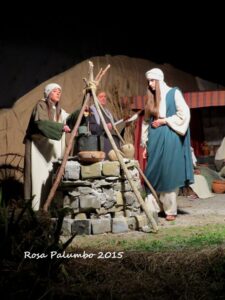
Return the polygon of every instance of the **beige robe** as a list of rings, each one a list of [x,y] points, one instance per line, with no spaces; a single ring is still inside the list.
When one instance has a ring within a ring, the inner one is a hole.
[[[36,195],[35,196],[32,201],[32,206],[34,210],[38,210],[43,204],[47,197],[52,185],[52,179],[53,161],[63,157],[65,149],[65,133],[63,133],[62,137],[59,141],[50,139],[43,137],[36,141],[32,141],[31,148],[31,166],[32,172],[31,176],[32,180],[32,195]],[[68,115],[66,112],[62,110],[61,119],[63,123]]]
[[[33,198],[32,203],[32,208],[35,210],[39,210],[47,198],[49,192],[52,185],[52,177],[53,161],[63,157],[65,149],[65,133],[62,132],[63,125],[66,121],[68,115],[62,108],[60,118],[58,122],[62,126],[57,126],[56,131],[58,130],[58,136],[59,140],[51,139],[41,134],[34,134],[31,132],[30,137],[26,142],[25,165],[25,200],[27,199]],[[48,116],[45,104],[40,102],[39,103],[33,113],[33,121],[41,121],[48,120]],[[55,119],[56,114],[54,114],[54,107],[53,105],[52,110]]]

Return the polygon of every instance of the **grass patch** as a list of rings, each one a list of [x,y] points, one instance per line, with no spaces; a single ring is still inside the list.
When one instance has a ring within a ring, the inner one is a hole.
[[[74,241],[72,248],[83,248],[85,249],[90,248],[98,250],[102,250],[106,249],[116,251],[153,251],[153,252],[173,250],[180,250],[192,248],[198,249],[216,246],[223,246],[225,243],[225,226],[220,224],[210,224],[203,226],[196,226],[173,228],[164,228],[157,234],[137,232],[133,232],[117,235],[113,234],[77,237]]]
[[[24,259],[24,251],[29,250],[34,253],[48,253],[55,250],[60,253],[67,249],[68,242],[60,243],[59,239],[64,211],[60,213],[58,222],[53,226],[46,214],[32,212],[30,205],[18,212],[14,211],[7,217],[7,209],[0,210],[0,231],[1,235],[0,260],[0,287],[1,299],[49,299],[53,300],[60,299],[119,299],[130,300],[141,299],[145,300],[150,299],[162,300],[167,299],[208,299],[212,300],[225,299],[225,287],[224,283],[225,271],[225,248],[220,246],[224,244],[225,229],[223,225],[210,225],[198,227],[180,228],[173,227],[167,228],[162,228],[158,234],[149,234],[135,231],[124,234],[110,234],[75,237],[72,252],[79,253],[92,253],[101,251],[110,256],[103,255],[102,259],[96,256],[90,259],[78,258],[67,259],[63,258],[50,259],[48,255],[47,259]],[[118,257],[119,250],[123,253]]]

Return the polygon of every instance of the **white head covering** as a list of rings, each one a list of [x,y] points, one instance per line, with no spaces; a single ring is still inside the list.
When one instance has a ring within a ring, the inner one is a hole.
[[[153,68],[145,73],[147,80],[151,80],[152,79],[157,80],[159,81],[159,85],[161,97],[161,100],[159,106],[159,115],[161,118],[165,118],[166,116],[166,96],[167,92],[171,89],[164,81],[164,74],[161,69],[157,68]]]
[[[219,148],[217,150],[215,157],[216,160],[220,160],[225,159],[225,137],[224,137]]]
[[[145,75],[148,80],[152,79],[162,81],[164,81],[164,74],[161,69],[157,68],[154,68],[150,70],[145,73]]]
[[[61,86],[56,83],[51,83],[47,85],[44,90],[44,97],[47,98],[48,98],[49,95],[53,89],[57,88],[61,90],[62,90]]]

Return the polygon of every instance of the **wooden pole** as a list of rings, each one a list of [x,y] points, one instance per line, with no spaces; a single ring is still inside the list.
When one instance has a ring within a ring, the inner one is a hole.
[[[59,184],[64,173],[64,170],[73,144],[73,140],[77,133],[78,128],[82,119],[85,109],[88,104],[90,97],[90,91],[91,93],[97,110],[105,131],[108,137],[113,149],[114,150],[122,168],[139,202],[151,224],[153,228],[153,232],[158,232],[158,227],[155,220],[152,215],[148,210],[140,194],[133,181],[129,171],[126,166],[121,155],[119,153],[118,149],[108,128],[100,108],[97,97],[96,98],[95,90],[92,84],[93,78],[93,63],[89,61],[89,90],[86,94],[85,99],[77,120],[75,125],[72,131],[70,139],[64,155],[62,163],[59,169],[54,183],[51,189],[47,199],[43,207],[44,211],[48,211],[49,206],[51,203]],[[110,66],[109,64],[103,72],[101,69],[96,78],[98,80],[94,83],[97,85]]]
[[[157,232],[158,231],[158,227],[154,218],[153,217],[152,213],[148,210],[144,201],[140,193],[136,187],[133,181],[129,171],[126,166],[121,155],[120,155],[117,147],[110,132],[108,128],[101,110],[95,92],[93,88],[91,88],[91,90],[95,106],[97,110],[103,126],[106,133],[112,146],[113,150],[114,150],[122,168],[130,184],[132,189],[145,213],[152,226],[153,230],[153,232]]]
[[[157,202],[160,207],[161,205],[161,204],[158,197],[156,192],[147,178],[139,166],[137,166],[137,168],[140,174],[144,180],[146,184],[152,193]]]
[[[73,129],[69,140],[68,145],[65,151],[64,155],[63,160],[59,169],[57,173],[57,175],[53,185],[50,191],[47,199],[43,207],[44,212],[45,211],[48,211],[48,207],[49,207],[52,201],[59,184],[64,173],[65,168],[71,149],[73,145],[73,141],[75,136],[76,136],[78,128],[81,122],[85,109],[88,104],[90,97],[90,93],[87,93],[82,107],[78,116],[78,118]]]
[[[93,64],[90,60],[89,62],[89,80],[88,82],[85,78],[84,80],[86,83],[86,90],[85,99],[77,120],[72,131],[71,136],[69,140],[68,145],[65,151],[64,155],[63,160],[59,169],[55,180],[50,191],[47,199],[43,207],[43,210],[47,212],[50,205],[52,201],[59,184],[64,173],[65,168],[73,143],[74,137],[76,136],[78,128],[81,122],[85,110],[87,105],[88,105],[90,99],[90,95],[91,91],[93,94],[93,89],[94,89],[93,85],[97,86],[100,82],[102,78],[110,67],[110,65],[107,66],[104,70],[100,69],[100,71],[97,75],[97,76],[94,81],[93,68]]]
[[[140,176],[141,175],[145,182],[148,187],[152,193],[157,202],[160,207],[161,207],[161,204],[158,197],[156,192],[147,178],[139,166],[137,166],[137,168],[139,172]],[[119,138],[123,145],[125,144],[125,141],[119,132],[117,128],[113,122],[112,125],[112,126],[114,130]],[[99,104],[100,108],[104,111],[104,109],[100,103]],[[140,113],[142,111],[141,109]]]

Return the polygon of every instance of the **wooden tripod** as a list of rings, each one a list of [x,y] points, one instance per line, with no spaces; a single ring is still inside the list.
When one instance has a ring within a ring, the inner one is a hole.
[[[73,138],[75,137],[87,104],[91,95],[92,95],[96,109],[97,109],[98,113],[104,129],[121,166],[126,176],[128,181],[130,184],[137,199],[140,204],[153,228],[153,232],[158,232],[158,227],[154,218],[151,212],[149,212],[141,195],[134,183],[132,179],[131,175],[124,162],[110,132],[108,128],[101,110],[99,104],[95,91],[96,87],[99,83],[102,77],[110,66],[108,66],[104,71],[100,70],[94,82],[93,75],[93,63],[89,61],[89,82],[86,81],[87,86],[86,89],[86,93],[85,100],[82,107],[80,112],[76,123],[73,129],[69,143],[65,152],[64,157],[62,163],[58,172],[54,183],[50,191],[49,195],[43,208],[47,211],[56,191],[64,172],[65,167],[73,142]]]

